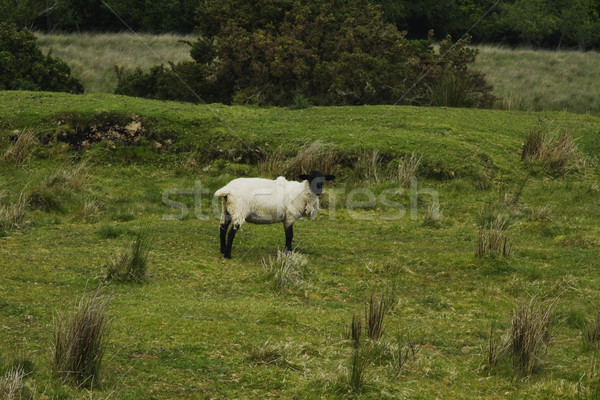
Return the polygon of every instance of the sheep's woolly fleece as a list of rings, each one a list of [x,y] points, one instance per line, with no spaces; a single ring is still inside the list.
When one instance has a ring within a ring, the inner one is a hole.
[[[273,180],[258,178],[242,178],[234,179],[225,186],[215,192],[215,196],[223,198],[223,207],[222,224],[226,215],[225,211],[231,215],[231,220],[234,225],[241,226],[245,221],[258,224],[267,224],[279,222],[284,222],[287,226],[302,217],[313,217],[317,215],[319,204],[318,197],[310,190],[309,181],[298,182],[286,180],[283,176]]]

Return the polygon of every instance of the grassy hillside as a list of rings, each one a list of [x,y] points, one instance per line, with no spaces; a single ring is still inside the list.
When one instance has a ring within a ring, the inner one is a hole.
[[[180,41],[192,40],[196,38],[172,34],[157,35],[121,33],[117,34],[104,33],[100,34],[45,34],[37,33],[38,45],[46,52],[50,51],[68,63],[74,76],[81,80],[84,85],[86,92],[113,92],[117,84],[117,77],[115,71],[115,65],[125,66],[131,68],[139,67],[146,70],[155,65],[181,61],[190,59],[189,52],[189,46]]]
[[[27,360],[31,372],[23,384],[35,390],[35,398],[356,398],[360,399],[403,398],[593,398],[600,384],[592,373],[597,343],[584,341],[587,326],[600,309],[598,266],[600,222],[596,207],[599,188],[600,118],[559,112],[538,113],[485,110],[399,107],[313,107],[301,110],[194,105],[144,100],[104,94],[73,95],[26,92],[0,92],[0,205],[14,210],[21,194],[29,201],[23,220],[3,233],[0,311],[0,375],[16,360]],[[218,209],[213,211],[212,192],[237,175],[293,176],[301,168],[319,167],[338,176],[322,197],[322,211],[315,221],[299,221],[295,226],[295,250],[308,260],[303,276],[277,290],[265,266],[285,244],[282,226],[245,224],[236,237],[232,260],[224,260],[218,251]],[[63,384],[51,369],[54,314],[72,309],[77,298],[99,286],[110,296],[108,342],[98,381],[91,390]],[[549,338],[530,377],[516,373],[508,351],[489,365],[489,333],[493,325],[495,341],[503,343],[516,304],[533,300],[552,305]],[[575,138],[579,152],[563,174],[521,159],[522,145],[530,132],[541,127],[548,132],[566,132]],[[383,296],[390,308],[381,340],[366,339],[363,319],[364,386],[358,391],[350,382],[354,349],[348,329],[353,315],[363,315],[370,296]],[[147,280],[140,284],[105,281],[106,268],[140,231],[152,237]],[[512,254],[477,256],[478,238],[499,217]],[[417,187],[399,187],[399,168],[413,151],[423,157],[417,172]],[[32,130],[36,139],[20,160],[6,155],[23,128]],[[189,216],[177,221],[181,209],[166,206],[165,197],[188,206]],[[441,216],[430,208],[438,194]],[[195,200],[190,188],[206,188]]]
[[[600,89],[596,83],[600,78],[600,56],[599,52],[557,51],[522,49],[512,49],[490,46],[478,46],[479,54],[474,67],[483,71],[494,86],[496,95],[502,98],[497,105],[498,108],[509,110],[530,110],[534,111],[553,110],[564,110],[573,112],[598,114],[599,110]]]
[[[515,50],[494,46],[477,46],[480,52],[474,67],[483,71],[494,86],[496,95],[502,99],[494,107],[507,110],[536,111],[549,110],[596,114],[600,111],[598,85],[594,84],[600,79],[600,55],[596,52],[554,51],[519,49]],[[87,92],[113,92],[116,85],[115,65],[147,69],[154,65],[171,61],[176,62],[189,59],[189,47],[180,40],[194,40],[194,36],[160,35],[136,35],[121,33],[117,34],[70,34],[37,34],[40,46],[65,60],[71,66],[74,76],[82,80]]]

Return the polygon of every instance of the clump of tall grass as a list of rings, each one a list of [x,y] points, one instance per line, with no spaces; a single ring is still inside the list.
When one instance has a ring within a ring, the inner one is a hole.
[[[583,159],[570,132],[566,131],[549,132],[547,126],[540,124],[532,129],[526,139],[522,149],[521,157],[523,161],[536,164],[541,165],[544,170],[559,175],[564,175],[568,172],[578,167],[583,165]]]
[[[600,312],[598,312],[593,320],[585,324],[583,332],[583,339],[585,344],[592,348],[596,349],[600,348]]]
[[[284,171],[286,175],[296,177],[301,174],[309,173],[311,171],[316,170],[328,173],[334,170],[339,157],[336,151],[328,144],[320,140],[313,141],[315,142],[305,144],[298,150],[297,154],[285,163]]]
[[[472,94],[472,86],[468,79],[457,74],[453,73],[444,73],[437,83],[431,86],[430,91],[430,97],[431,105],[435,106],[452,107],[470,107],[473,105],[474,101]]]
[[[134,282],[139,283],[143,282],[147,279],[148,269],[148,257],[152,244],[152,240],[146,233],[138,233],[133,241],[125,248],[118,253],[109,262],[105,267],[105,280],[109,281],[113,280],[123,282]]]
[[[434,203],[427,209],[423,220],[423,224],[430,227],[437,228],[441,227],[442,221],[442,212],[439,203]]]
[[[304,255],[295,251],[290,252],[278,250],[276,258],[269,256],[267,260],[263,258],[261,262],[265,273],[268,279],[272,280],[273,285],[275,289],[279,290],[287,286],[297,286],[302,284],[305,280],[307,273],[308,258]]]
[[[411,178],[416,176],[417,173],[422,161],[422,155],[413,152],[409,155],[404,156],[398,165],[397,170],[397,176],[398,184],[402,187],[407,187],[410,183]]]
[[[487,254],[497,254],[504,257],[509,257],[512,252],[512,242],[508,234],[508,230],[510,225],[510,216],[494,212],[492,208],[484,206],[478,216],[479,229],[477,239],[478,237],[476,252],[476,256],[483,257]]]
[[[529,376],[545,363],[545,357],[552,340],[553,312],[556,301],[542,302],[533,297],[529,302],[520,301],[511,312],[510,325],[502,337],[497,337],[495,333],[495,325],[492,325],[488,341],[487,366],[491,369],[501,360],[510,361],[515,372],[523,376]]]
[[[368,151],[366,149],[359,157],[353,167],[356,173],[362,176],[363,181],[368,184],[379,184],[382,179],[382,157],[379,151],[377,149]]]
[[[58,313],[54,323],[54,353],[52,362],[55,372],[67,381],[82,386],[92,386],[97,379],[106,346],[108,322],[107,309],[109,298],[98,289],[90,294],[81,296],[73,311],[66,315]]]
[[[370,361],[369,353],[370,353],[368,349],[363,348],[363,346],[358,346],[353,348],[353,349],[347,383],[350,390],[355,393],[360,393],[364,386],[367,367]]]
[[[389,305],[383,295],[377,300],[372,293],[370,299],[366,308],[365,315],[367,334],[368,337],[373,340],[379,340],[383,335],[385,328],[384,320],[389,310]]]
[[[297,179],[298,175],[308,173],[311,171],[316,170],[326,173],[332,172],[336,169],[339,158],[338,152],[331,145],[319,140],[301,145],[294,156],[285,151],[283,147],[279,147],[265,152],[265,156],[259,161],[259,170],[264,174],[272,176],[287,176],[288,178]]]
[[[547,304],[537,301],[535,298],[528,302],[519,302],[513,311],[508,336],[507,350],[511,357],[514,369],[524,375],[530,375],[534,370],[542,365],[544,356],[552,339],[552,314],[554,303]]]
[[[596,400],[600,398],[600,377],[597,371],[598,369],[597,364],[598,364],[595,353],[591,355],[587,372],[581,377],[577,384],[577,386],[575,398],[579,400]]]
[[[80,192],[87,182],[88,176],[88,168],[89,164],[84,160],[70,167],[61,167],[53,174],[46,177],[42,183],[31,190],[28,196],[29,207],[47,212],[63,210],[68,199],[75,193]]]
[[[271,344],[268,339],[265,343],[259,346],[253,346],[250,352],[246,358],[246,361],[252,364],[259,365],[275,365],[280,367],[295,370],[299,367],[288,361],[290,351],[287,347],[280,344]]]
[[[360,346],[362,328],[362,321],[361,317],[357,315],[353,315],[352,320],[349,327],[349,338],[352,342],[355,348]]]
[[[2,157],[2,160],[21,166],[25,164],[30,159],[32,151],[37,141],[37,136],[35,131],[30,128],[25,128],[17,135],[16,139],[8,148]]]
[[[28,204],[26,197],[22,192],[16,202],[5,204],[0,204],[0,236],[6,235],[10,231],[16,230],[21,228],[25,220]],[[0,192],[0,202],[4,196],[2,192]]]

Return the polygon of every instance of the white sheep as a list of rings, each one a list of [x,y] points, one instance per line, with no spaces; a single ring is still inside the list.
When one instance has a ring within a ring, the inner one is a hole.
[[[225,258],[231,258],[232,244],[236,233],[244,222],[259,224],[269,224],[279,222],[284,224],[286,239],[285,249],[292,252],[293,225],[296,220],[303,217],[313,217],[317,214],[319,205],[318,196],[322,194],[322,188],[323,182],[335,179],[334,175],[324,175],[320,172],[314,171],[309,174],[299,175],[300,182],[286,180],[283,176],[273,180],[258,178],[242,178],[234,179],[225,186],[215,192],[215,196],[222,197],[222,211],[220,229],[220,249]],[[233,223],[228,235],[227,230],[230,223]]]

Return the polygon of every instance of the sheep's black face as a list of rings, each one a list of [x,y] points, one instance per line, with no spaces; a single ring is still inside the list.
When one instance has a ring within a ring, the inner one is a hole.
[[[336,177],[332,175],[324,175],[318,171],[312,171],[309,175],[305,174],[298,176],[302,180],[308,180],[309,182],[310,188],[313,193],[318,196],[322,194],[323,186],[323,182],[332,180]]]

